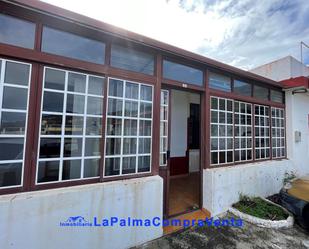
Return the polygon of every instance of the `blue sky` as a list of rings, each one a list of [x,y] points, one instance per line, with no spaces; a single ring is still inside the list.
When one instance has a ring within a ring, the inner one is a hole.
[[[285,56],[291,55],[298,59],[300,58],[300,40],[309,44],[309,0],[177,0],[89,0],[85,1],[67,0],[44,0],[44,1],[88,16],[150,37],[203,55],[240,68],[249,69]],[[304,49],[305,63],[309,64],[309,49]]]

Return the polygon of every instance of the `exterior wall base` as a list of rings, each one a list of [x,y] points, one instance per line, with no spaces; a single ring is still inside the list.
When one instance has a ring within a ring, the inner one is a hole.
[[[273,194],[278,193],[283,184],[284,173],[291,170],[291,165],[290,161],[286,159],[280,160],[266,161],[255,163],[245,164],[219,168],[207,169],[203,170],[203,207],[210,211],[212,216],[215,216],[223,212],[227,211],[232,204],[238,201],[240,193],[252,196],[260,196],[265,197]]]
[[[163,230],[161,226],[139,227],[120,227],[119,225],[112,227],[61,227],[59,222],[65,222],[70,216],[83,216],[88,222],[93,222],[93,217],[97,217],[100,222],[105,218],[115,217],[122,218],[128,217],[142,219],[157,217],[163,218],[163,182],[161,177],[155,176],[142,178],[79,186],[73,187],[0,196],[0,248],[29,248],[33,249],[48,248],[52,249],[61,248],[66,248],[70,249],[77,248],[128,248],[157,238],[163,235]]]

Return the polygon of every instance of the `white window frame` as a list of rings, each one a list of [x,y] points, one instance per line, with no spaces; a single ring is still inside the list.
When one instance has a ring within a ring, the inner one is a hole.
[[[253,161],[253,156],[254,158],[253,151],[253,117],[252,119],[253,106],[251,103],[234,100],[234,126],[236,130],[238,126],[240,131],[241,131],[243,127],[246,131],[246,135],[244,136],[243,137],[240,133],[237,137],[235,130],[234,132],[234,142],[235,144],[237,139],[239,143],[239,148],[237,148],[234,144],[234,151],[238,151],[239,155],[239,160],[235,160],[235,152],[234,155],[234,161],[237,162],[248,162]],[[247,111],[247,107],[250,106],[251,110],[251,114],[241,112],[241,105],[244,104]],[[242,160],[242,156],[241,155],[242,151],[246,151],[246,159]],[[248,125],[247,120],[248,115],[249,116],[251,117],[251,124]],[[241,117],[244,116],[245,118],[245,124],[241,124]],[[247,131],[250,126],[251,130],[251,136],[248,136],[248,132]],[[248,151],[251,151],[251,159],[248,159]],[[238,115],[239,120],[237,125],[235,121],[236,119],[236,115]],[[237,103],[239,105],[237,113],[235,109],[235,107]],[[250,147],[248,147],[248,140],[251,139]],[[242,146],[242,141],[244,140],[245,142],[245,147]]]
[[[134,81],[121,79],[119,78],[108,77],[107,90],[106,96],[107,100],[106,103],[105,134],[104,158],[103,177],[106,178],[110,178],[122,176],[138,175],[147,173],[151,173],[152,167],[152,152],[153,130],[153,103],[154,87],[150,84],[146,84]],[[120,154],[114,155],[106,155],[106,146],[108,138],[121,138]],[[108,115],[108,99],[115,99],[122,100],[122,116],[114,116]],[[120,159],[120,163],[119,174],[115,175],[106,175],[105,172],[106,159],[110,158]],[[108,118],[121,120],[121,135],[107,135],[107,123]],[[113,96],[109,96],[109,86],[110,80],[117,80],[123,82],[123,97]],[[123,138],[137,138],[136,147],[136,154],[123,154]],[[136,157],[135,173],[122,174],[123,160],[124,157]],[[137,134],[133,136],[124,136],[124,120],[126,119],[137,120]],[[138,112],[137,117],[129,117],[125,116],[125,100],[138,102]],[[138,84],[138,99],[126,98],[125,93],[126,85],[127,81],[129,83]],[[152,104],[152,118],[140,118],[140,102],[148,103]],[[150,167],[149,171],[138,172],[138,160],[140,156],[150,156]],[[139,124],[141,120],[151,121],[151,127],[150,136],[139,136]],[[139,154],[139,138],[150,138],[150,153]],[[152,101],[142,100],[140,98],[140,92],[141,86],[151,87],[152,91]]]
[[[285,112],[284,108],[271,107],[271,122],[272,126],[271,127],[272,147],[271,154],[273,159],[285,158],[286,156],[286,149],[285,145],[286,143],[285,138],[286,140],[285,133]],[[278,155],[278,148],[281,152],[283,148],[283,152],[284,151],[283,155]],[[276,140],[276,146],[274,146],[274,140]],[[273,114],[273,110],[275,114],[274,116]],[[279,115],[278,117],[277,113],[278,111]],[[282,112],[282,117],[280,113],[280,112]],[[280,124],[282,121],[282,127]],[[279,136],[277,136],[277,135],[279,131]],[[275,154],[274,156],[274,152],[275,150]]]
[[[0,122],[1,120],[2,113],[3,111],[7,112],[24,113],[26,114],[25,127],[25,131],[23,135],[0,134],[0,138],[23,138],[24,140],[23,151],[23,155],[22,159],[16,160],[6,160],[0,161],[0,164],[15,163],[22,163],[21,176],[21,184],[2,187],[0,187],[0,189],[6,189],[11,188],[22,187],[24,178],[25,160],[26,149],[27,139],[28,124],[29,108],[29,101],[31,85],[32,65],[32,64],[11,60],[0,58],[1,67],[0,74]],[[16,88],[27,89],[27,101],[26,108],[25,110],[9,109],[2,108],[3,103],[2,103],[4,91],[4,86],[7,86]],[[5,79],[4,75],[5,77],[6,63],[9,62],[26,65],[29,66],[28,86],[5,83],[4,81]]]
[[[39,134],[38,147],[36,169],[36,176],[35,185],[42,185],[63,182],[79,181],[84,180],[95,179],[100,178],[100,172],[98,176],[90,177],[84,177],[84,161],[88,159],[93,159],[102,160],[102,153],[98,156],[85,156],[85,148],[86,138],[96,138],[102,140],[102,135],[86,135],[86,122],[88,117],[101,118],[102,126],[103,128],[103,111],[103,103],[102,106],[102,115],[87,114],[88,97],[93,97],[102,99],[102,103],[104,102],[104,94],[102,91],[101,95],[88,94],[89,77],[95,77],[103,79],[105,85],[105,77],[97,75],[91,74],[82,73],[77,71],[66,70],[52,67],[45,66],[43,75],[42,84],[42,90],[40,116]],[[45,162],[48,161],[59,161],[58,181],[38,182],[38,172],[39,162]],[[41,135],[42,114],[55,115],[62,116],[62,120],[61,135]],[[56,138],[61,139],[60,157],[50,158],[44,158],[40,159],[40,144],[41,138]],[[63,108],[62,112],[51,112],[43,111],[44,92],[50,92],[59,93],[63,94]],[[60,90],[45,88],[45,77],[46,69],[61,71],[65,73],[64,90]],[[65,138],[77,138],[82,139],[82,151],[80,157],[63,157],[64,149],[64,144]],[[81,167],[80,178],[62,180],[63,166],[63,161],[71,161],[73,160],[81,160]],[[84,114],[66,113],[67,99],[68,94],[83,96],[85,97]],[[79,135],[65,135],[65,131],[66,117],[68,116],[79,117],[83,117],[83,134]],[[69,73],[72,73],[86,76],[85,93],[76,92],[68,91],[68,77]],[[99,173],[100,171],[101,165],[99,162]],[[104,84],[103,89],[104,91]]]
[[[167,103],[162,103],[162,96],[160,99],[160,149],[159,162],[160,166],[167,166],[167,158],[166,159],[166,163],[162,163],[161,160],[161,156],[164,157],[164,155],[167,157],[168,145],[168,136],[169,128],[168,130],[169,121],[168,123],[169,117],[169,91],[164,89],[161,89],[161,94],[160,96],[165,93],[167,94]],[[163,135],[161,132],[161,126],[162,122],[163,124],[165,123],[167,128],[166,135]],[[166,142],[166,150],[163,150],[164,144],[164,138]],[[164,108],[166,108],[166,119],[164,119]],[[163,116],[162,113],[162,111],[163,112]],[[162,110],[163,108],[163,111]]]

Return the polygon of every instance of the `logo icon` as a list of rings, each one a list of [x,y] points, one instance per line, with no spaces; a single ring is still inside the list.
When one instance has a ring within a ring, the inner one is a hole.
[[[70,216],[66,221],[62,222],[60,222],[60,226],[82,226],[80,227],[88,226],[92,226],[92,223],[88,221],[82,216]]]

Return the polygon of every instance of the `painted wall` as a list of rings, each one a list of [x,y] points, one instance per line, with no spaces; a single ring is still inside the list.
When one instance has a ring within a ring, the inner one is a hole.
[[[288,90],[286,93],[286,109],[287,117],[286,121],[287,129],[287,147],[288,157],[292,163],[293,169],[297,175],[301,176],[304,175],[309,174],[309,93],[300,93],[292,94],[292,90]],[[297,131],[301,132],[301,141],[296,143],[295,139],[295,132]]]
[[[116,248],[128,248],[159,237],[163,234],[162,227],[103,227],[60,227],[59,223],[65,221],[71,216],[82,216],[87,220],[92,221],[94,215],[100,219],[113,216],[118,217],[147,218],[162,217],[163,183],[162,179],[158,176],[96,184],[73,187],[1,196],[0,199],[0,249],[14,248],[19,249],[24,248],[39,249],[43,248],[50,249],[69,248],[67,249],[84,248],[105,248],[109,249]]]
[[[278,193],[283,184],[282,184],[285,172],[290,170],[291,164],[289,160],[283,159],[284,160],[267,161],[256,163],[245,164],[227,167],[208,169],[203,170],[203,207],[210,211],[212,216],[217,215],[225,211],[234,203],[238,201],[240,193],[252,196],[263,196],[265,197],[273,194]]]
[[[309,74],[309,68],[293,57],[292,56],[288,56],[272,62],[258,67],[250,70],[252,72],[273,80],[278,81],[279,81],[296,77],[303,76],[308,76]]]

